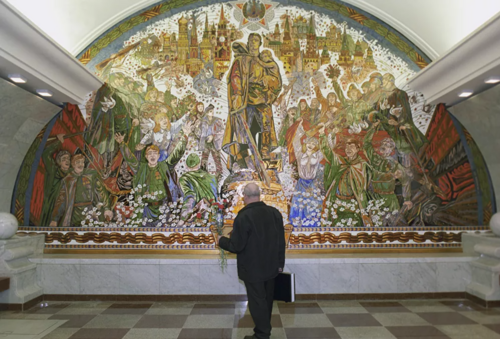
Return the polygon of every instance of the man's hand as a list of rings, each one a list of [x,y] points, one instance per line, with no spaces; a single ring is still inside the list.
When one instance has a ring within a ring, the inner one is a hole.
[[[389,108],[388,99],[386,99],[388,98],[384,99],[382,103],[380,104],[380,108],[381,110],[385,110]]]
[[[194,124],[193,122],[188,122],[182,126],[182,129],[184,133],[184,135],[189,136],[193,130]]]
[[[211,143],[213,140],[213,136],[211,135],[207,137],[206,141],[207,143]]]
[[[113,216],[113,212],[110,210],[105,210],[104,215],[104,216],[106,220],[107,221],[108,221],[112,220]]]
[[[57,222],[55,221],[51,221],[49,225],[49,227],[57,227]]]
[[[65,134],[58,134],[56,135],[57,139],[62,143],[60,144],[64,143],[64,140]]]
[[[404,206],[406,206],[409,211],[413,206],[413,205],[412,201],[405,201],[403,205]]]
[[[140,144],[140,143],[136,145],[135,150],[140,151],[145,148],[145,145],[144,144]]]
[[[283,272],[283,268],[279,268],[278,270],[281,274]]]
[[[398,126],[399,124],[396,120],[392,119],[391,119],[387,122],[391,125],[394,126]]]
[[[318,83],[317,79],[313,78],[312,77],[311,81],[314,86],[318,86]]]
[[[140,122],[139,121],[136,117],[134,120],[133,118],[132,125],[133,127],[134,125],[134,127],[139,125]]]
[[[116,142],[120,144],[124,142],[125,135],[124,134],[116,133],[115,134],[115,138]]]

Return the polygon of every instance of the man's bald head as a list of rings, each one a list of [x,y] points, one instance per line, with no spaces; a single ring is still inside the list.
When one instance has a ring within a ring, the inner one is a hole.
[[[249,203],[256,202],[260,201],[260,189],[258,185],[254,183],[250,183],[245,186],[245,187],[243,191],[243,196],[245,205]]]

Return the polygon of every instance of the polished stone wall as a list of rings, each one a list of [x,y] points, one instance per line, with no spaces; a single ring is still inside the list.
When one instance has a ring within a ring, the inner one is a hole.
[[[10,212],[11,199],[18,172],[24,158],[28,150],[36,136],[53,116],[60,110],[60,108],[37,96],[24,90],[13,84],[3,79],[0,79],[0,212]]]
[[[487,164],[493,184],[494,191],[498,194],[500,191],[500,158],[499,154],[500,144],[500,86],[496,86],[455,106],[451,107],[449,110],[465,127],[469,132],[478,146]],[[500,199],[496,198],[497,211],[500,207]]]
[[[244,285],[237,277],[236,259],[229,259],[226,272],[222,273],[216,256],[197,259],[181,259],[128,256],[119,257],[110,255],[100,258],[80,258],[76,256],[44,255],[43,257],[31,258],[32,262],[37,263],[37,275],[44,294],[86,295],[242,295],[246,293]],[[471,279],[470,262],[474,257],[452,254],[411,255],[395,254],[375,257],[368,254],[348,255],[338,254],[334,257],[310,258],[290,258],[286,260],[285,271],[296,274],[296,294],[358,294],[421,293],[464,292]]]

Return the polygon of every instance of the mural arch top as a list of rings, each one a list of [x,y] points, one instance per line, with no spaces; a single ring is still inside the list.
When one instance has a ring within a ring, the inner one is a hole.
[[[159,3],[121,22],[100,37],[79,56],[80,61],[107,83],[90,95],[84,109],[69,105],[47,125],[32,146],[21,169],[13,198],[12,210],[25,225],[63,227],[192,227],[213,225],[220,210],[231,220],[242,206],[240,195],[243,186],[252,180],[261,186],[264,200],[281,211],[286,222],[297,228],[457,227],[485,225],[494,211],[494,197],[485,163],[471,136],[443,106],[429,107],[422,95],[402,87],[407,79],[427,65],[430,60],[403,36],[376,18],[340,1],[313,0],[309,1],[247,0],[223,2],[178,0]]]

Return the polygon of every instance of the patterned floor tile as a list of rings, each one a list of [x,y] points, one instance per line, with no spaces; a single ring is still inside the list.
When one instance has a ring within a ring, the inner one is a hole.
[[[147,329],[131,328],[123,338],[124,339],[177,339],[182,329],[180,328],[149,328]]]
[[[126,314],[128,315],[98,315],[82,327],[87,328],[125,328],[129,329],[133,327],[139,321],[142,316],[140,315],[132,315]]]
[[[127,333],[130,329],[110,328],[103,329],[89,328],[83,328],[74,333],[69,339],[122,339]]]
[[[177,339],[232,339],[232,328],[218,328],[216,329],[210,328],[190,329],[182,329]]]
[[[315,328],[319,327],[321,328],[328,327],[332,327],[332,323],[329,320],[326,315],[322,314],[284,314],[280,315],[284,328],[290,327],[307,328]]]
[[[472,324],[476,324],[476,322],[458,313],[454,312],[437,312],[435,313],[431,312],[429,313],[417,313],[419,316],[428,322],[433,325],[457,325]]]
[[[480,311],[486,309],[481,306],[474,303],[468,300],[448,300],[444,301],[441,301],[442,304],[451,308],[456,311],[464,312],[465,311]]]
[[[208,315],[203,314],[199,315],[189,315],[184,325],[184,328],[233,328],[234,320],[235,315]]]
[[[124,304],[120,303],[116,303],[111,305],[100,314],[145,314],[152,305],[152,303],[147,303],[140,304],[130,303]]]
[[[500,324],[500,313],[498,312],[488,312],[482,311],[484,312],[474,311],[468,311],[464,312],[457,312],[468,318],[480,324]]]
[[[54,314],[58,312],[62,309],[67,307],[71,304],[67,303],[55,303],[43,302],[33,307],[25,312],[26,313],[48,314]]]
[[[191,311],[191,315],[235,315],[235,304],[230,304],[224,303],[222,304],[195,304]]]
[[[321,314],[324,312],[316,302],[310,303],[279,303],[278,306],[280,314]]]
[[[333,326],[338,327],[358,327],[367,326],[371,327],[376,326],[383,326],[370,314],[329,314],[327,316]]]
[[[245,315],[241,317],[239,316],[235,316],[234,323],[233,327],[238,328],[254,328],[255,326],[254,322],[251,316],[249,315]],[[279,328],[283,327],[281,319],[279,315],[272,315],[271,320],[271,324],[273,328]]]
[[[79,328],[63,328],[59,327],[53,331],[42,338],[43,339],[67,339],[71,337],[71,336],[79,330]]]
[[[326,327],[322,328],[318,327],[319,328],[285,328],[285,331],[287,339],[294,339],[325,338],[329,338],[336,339],[341,337],[335,328],[331,327]]]
[[[149,328],[153,329],[162,328],[182,328],[185,323],[188,316],[186,315],[144,315],[134,326],[134,328]]]
[[[420,326],[431,325],[426,321],[418,315],[413,313],[402,312],[404,313],[374,313],[373,316],[378,322],[384,326]]]
[[[373,313],[388,313],[392,312],[396,313],[405,312],[411,312],[408,309],[398,302],[391,302],[383,301],[377,302],[360,302],[361,306],[363,306],[368,312]]]
[[[344,314],[365,313],[369,313],[367,309],[361,306],[357,307],[331,307],[321,306],[321,308],[325,314]]]
[[[443,325],[441,326],[436,326],[439,330],[447,335],[452,339],[500,339],[500,334],[496,333],[492,330],[484,326],[480,325]]]
[[[56,314],[52,316],[51,315],[50,319],[64,320],[68,320],[62,325],[60,326],[63,328],[80,328],[87,324],[90,321],[96,316],[92,315],[64,315]]]
[[[440,338],[444,339],[449,338],[444,333],[440,331],[436,328],[432,326],[397,326],[393,327],[389,326],[385,328],[390,331],[396,338],[401,339],[406,338],[410,339],[417,338]]]
[[[242,339],[246,336],[251,335],[253,335],[253,328],[234,328],[232,334],[232,339]],[[271,335],[270,339],[287,339],[287,337],[283,328],[273,328],[271,332]]]
[[[54,314],[61,315],[97,315],[102,313],[106,308],[96,308],[98,307],[90,308],[75,308],[69,307],[62,309]]]
[[[389,332],[386,328],[382,327],[341,327],[336,329],[342,339],[396,339],[396,337]]]
[[[445,305],[438,301],[426,300],[406,300],[399,302],[404,306],[411,311],[416,313],[419,312],[451,312],[455,310]]]
[[[497,333],[500,334],[500,324],[488,324],[484,325],[484,326]]]

